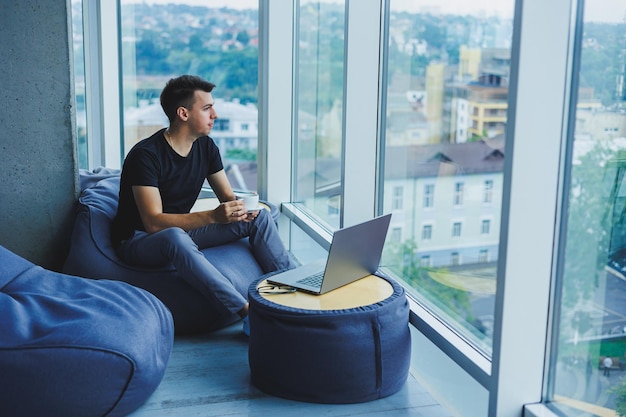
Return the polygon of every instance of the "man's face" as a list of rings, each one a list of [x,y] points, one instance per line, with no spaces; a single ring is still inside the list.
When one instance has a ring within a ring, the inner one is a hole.
[[[214,107],[214,100],[211,93],[199,90],[195,92],[195,100],[193,105],[189,112],[189,121],[193,130],[200,136],[208,135],[212,129],[214,124],[214,120],[218,117]]]

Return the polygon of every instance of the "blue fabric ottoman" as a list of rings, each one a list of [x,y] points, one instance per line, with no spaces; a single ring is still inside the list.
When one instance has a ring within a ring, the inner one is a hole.
[[[252,383],[266,393],[293,400],[318,403],[357,403],[383,398],[396,392],[405,384],[409,371],[411,342],[408,324],[409,308],[404,289],[390,278],[370,277],[387,281],[391,287],[390,296],[377,302],[352,308],[336,309],[304,309],[288,305],[282,295],[264,296],[256,290],[262,279],[255,282],[249,287],[250,313],[249,363]],[[341,298],[349,297],[354,283],[322,296],[306,295],[310,297],[326,297],[338,290],[344,294],[333,294]]]
[[[162,268],[142,268],[129,265],[120,260],[110,242],[110,225],[117,211],[120,175],[81,175],[81,184],[85,187],[79,198],[76,218],[70,244],[70,250],[62,271],[68,274],[89,278],[119,280],[144,289],[157,296],[170,310],[174,319],[176,334],[183,334],[205,332],[222,328],[240,319],[236,314],[225,318],[199,292],[189,285],[173,266]],[[229,279],[242,295],[247,296],[249,283],[264,274],[252,253],[246,238],[233,243],[203,250],[204,255],[221,272]],[[276,207],[268,203],[264,203],[271,211],[272,216],[276,217],[279,213]]]
[[[150,293],[121,282],[87,280],[43,269],[0,246],[0,410],[0,414],[8,416],[80,416],[124,416],[138,408],[152,394],[163,378],[172,347],[174,334],[172,317],[166,307]]]

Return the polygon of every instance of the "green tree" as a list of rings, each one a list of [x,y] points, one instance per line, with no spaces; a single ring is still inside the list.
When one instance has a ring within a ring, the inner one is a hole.
[[[238,99],[244,104],[249,102],[256,103],[258,95],[257,91],[258,81],[258,52],[255,48],[249,47],[242,50],[232,50],[211,54],[200,61],[197,69],[197,73],[215,83],[219,89],[219,96],[227,100]]]
[[[245,161],[256,161],[257,157],[257,154],[256,150],[242,149],[228,149],[225,154],[225,158],[230,160]]]
[[[607,167],[607,162],[617,157],[616,153],[599,141],[591,151],[580,157],[578,163],[572,165],[571,180],[568,212],[564,270],[563,301],[563,306],[572,308],[582,300],[589,299],[593,293],[598,283],[599,274],[603,272],[609,255],[609,240],[612,227],[612,204],[610,200],[610,189],[614,185],[608,168],[603,169],[598,167]]]
[[[618,386],[613,387],[610,391],[611,394],[615,394],[615,411],[619,417],[626,417],[626,379],[622,379]]]
[[[609,106],[617,102],[622,103],[624,91],[619,91],[619,76],[625,76],[624,67],[626,56],[626,23],[612,24],[586,22],[583,46],[583,57],[581,61],[580,78],[580,87],[593,87],[596,98],[600,98],[604,106]]]
[[[167,57],[167,53],[160,47],[158,43],[154,41],[148,33],[148,37],[136,42],[135,47],[137,73],[141,74],[160,73],[167,72],[169,68],[166,61]]]
[[[248,45],[250,41],[250,37],[247,31],[243,30],[241,31],[239,31],[236,37],[236,40],[242,44],[244,46],[248,46]]]
[[[474,323],[474,317],[470,301],[470,296],[468,292],[444,285],[431,278],[429,272],[438,270],[432,268],[422,267],[417,254],[417,244],[412,240],[407,240],[401,243],[389,244],[385,252],[384,265],[396,275],[402,277],[404,281],[429,300],[435,302],[436,306],[444,311],[453,318],[461,322]]]

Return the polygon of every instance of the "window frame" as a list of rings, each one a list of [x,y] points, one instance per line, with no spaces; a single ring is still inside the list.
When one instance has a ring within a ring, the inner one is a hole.
[[[101,166],[120,170],[123,158],[122,139],[123,120],[121,102],[121,82],[119,71],[120,43],[119,45],[120,30],[118,25],[119,1],[102,2],[97,0],[83,0],[83,18],[85,58],[85,94],[88,141],[88,162],[89,168],[95,168]],[[117,29],[107,31],[105,36],[102,27],[112,27]]]
[[[493,179],[486,179],[483,183],[483,190],[482,203],[485,204],[491,204],[493,203],[494,181]]]
[[[393,186],[392,189],[392,210],[402,210],[403,208],[404,196],[404,187],[402,186]]]
[[[455,181],[453,187],[454,187],[453,196],[453,206],[455,207],[459,207],[463,205],[464,201],[464,197],[465,183],[462,181]]]
[[[506,415],[516,403],[529,404],[543,401],[546,390],[545,377],[550,361],[552,322],[556,300],[554,292],[554,260],[559,248],[558,236],[563,214],[559,197],[563,192],[563,150],[567,140],[564,126],[568,116],[571,93],[569,82],[572,76],[572,43],[570,38],[576,4],[567,0],[558,0],[548,3],[537,0],[516,1],[514,24],[513,48],[511,58],[511,76],[505,154],[511,156],[505,162],[505,172],[503,188],[503,211],[500,244],[498,284],[496,294],[496,319],[494,325],[494,350],[492,362],[495,376],[490,389],[489,417]],[[525,344],[520,344],[516,335],[502,331],[513,328],[525,336]],[[542,106],[535,106],[537,97],[541,97]],[[551,33],[550,40],[539,33]],[[527,308],[531,299],[533,308]],[[545,137],[555,138],[546,142]]]
[[[422,207],[426,209],[427,208],[434,208],[434,206],[435,184],[424,184],[423,191]]]
[[[480,231],[480,235],[483,236],[489,236],[491,233],[491,219],[490,219],[485,218],[481,219]]]
[[[462,236],[462,230],[463,222],[459,220],[453,220],[452,222],[451,233],[451,237],[454,238],[461,238]]]
[[[421,240],[424,241],[428,241],[432,240],[433,226],[432,224],[423,224],[422,227],[421,236]]]

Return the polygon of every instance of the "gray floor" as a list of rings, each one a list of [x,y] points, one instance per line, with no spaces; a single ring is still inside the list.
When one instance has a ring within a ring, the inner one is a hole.
[[[300,417],[339,416],[403,416],[446,417],[450,416],[412,376],[398,393],[383,399],[360,404],[338,405],[312,404],[287,400],[267,395],[250,384],[247,350],[247,337],[242,334],[241,324],[238,323],[221,331],[207,335],[180,337],[176,339],[166,374],[161,384],[143,406],[131,415],[132,417],[149,416],[296,416]]]

